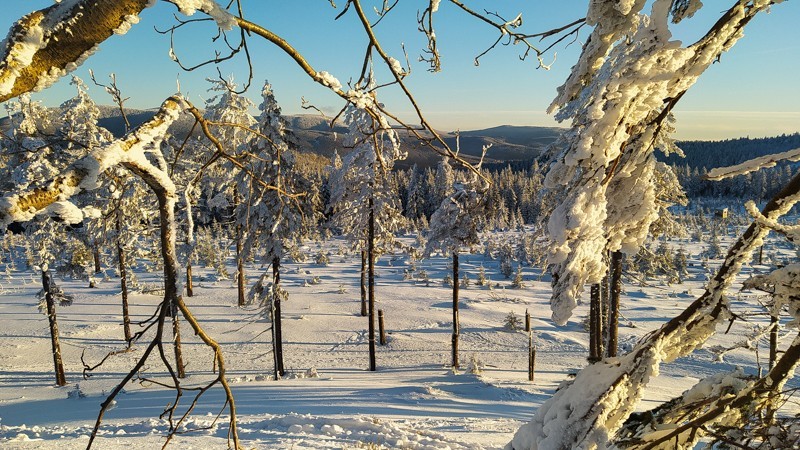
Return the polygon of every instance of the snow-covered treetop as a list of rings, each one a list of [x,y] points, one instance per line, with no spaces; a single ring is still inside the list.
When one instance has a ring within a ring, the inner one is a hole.
[[[440,205],[432,215],[430,221],[430,226],[427,236],[426,255],[437,249],[445,252],[457,251],[462,246],[477,245],[480,241],[478,234],[482,225],[481,221],[484,216],[483,210],[485,206],[485,190],[487,186],[473,175],[469,181],[452,182],[451,189],[452,193],[443,199]]]
[[[393,233],[402,223],[399,200],[386,183],[386,176],[397,160],[405,158],[406,153],[401,147],[396,131],[390,127],[385,117],[376,109],[368,109],[375,106],[374,93],[370,93],[371,101],[367,103],[367,108],[362,108],[350,103],[345,109],[344,118],[349,130],[344,140],[345,146],[353,148],[341,161],[341,168],[330,168],[331,204],[334,210],[333,222],[339,226],[357,243],[365,237],[370,210],[369,205],[371,200],[375,221],[375,229],[376,239],[385,243],[393,242]]]
[[[244,201],[236,208],[237,221],[243,228],[245,235],[244,256],[257,248],[266,261],[282,255],[284,249],[291,246],[304,235],[303,211],[301,202],[292,195],[305,189],[305,183],[294,169],[294,157],[288,145],[284,120],[269,83],[265,83],[262,92],[263,100],[259,107],[260,111],[257,128],[259,135],[251,143],[252,158],[248,159],[245,171],[238,172],[235,179],[237,188]],[[259,182],[265,183],[274,189],[268,188]]]
[[[95,103],[88,94],[88,89],[85,83],[78,76],[73,76],[70,84],[76,87],[77,95],[61,105],[61,124],[58,131],[71,147],[78,146],[84,149],[89,149],[108,142],[113,138],[110,132],[97,124],[100,112]]]

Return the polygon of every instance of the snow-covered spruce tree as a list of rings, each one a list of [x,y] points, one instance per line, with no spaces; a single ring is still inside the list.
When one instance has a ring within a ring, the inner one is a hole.
[[[148,206],[154,203],[152,194],[138,177],[134,177],[120,168],[112,168],[106,173],[111,183],[108,187],[110,201],[106,207],[101,220],[92,221],[92,226],[102,227],[109,240],[113,243],[117,258],[117,270],[120,280],[123,327],[123,334],[126,341],[131,345],[135,336],[131,329],[131,323],[129,311],[129,291],[138,285],[130,265],[145,254],[145,247],[156,244],[151,235],[152,220],[158,213]]]
[[[426,255],[435,250],[439,250],[445,255],[452,254],[453,273],[452,278],[452,306],[453,330],[451,338],[451,359],[453,368],[459,368],[459,353],[458,348],[460,332],[459,311],[459,252],[462,247],[476,245],[481,242],[478,236],[485,203],[484,195],[487,186],[474,175],[469,181],[459,182],[453,182],[452,173],[450,181],[454,183],[449,190],[453,192],[443,199],[440,206],[431,216],[430,229],[427,234]]]
[[[550,261],[556,265],[552,306],[554,322],[562,324],[568,320],[586,283],[598,283],[606,271],[602,259],[606,250],[636,253],[656,217],[653,150],[672,108],[711,63],[740,39],[744,26],[754,17],[774,4],[770,0],[736,1],[698,42],[686,47],[671,39],[669,17],[677,22],[692,16],[703,4],[696,0],[657,0],[653,1],[591,2],[586,22],[594,27],[572,72],[550,108],[560,120],[572,119],[572,128],[563,136],[564,149],[550,168],[545,182],[552,189],[563,189],[564,199],[551,216],[548,227],[553,243]],[[703,294],[686,311],[649,336],[613,365],[599,362],[580,372],[576,378],[540,407],[531,423],[521,428],[506,448],[518,450],[554,448],[593,448],[607,445],[634,409],[653,373],[657,373],[660,363],[690,353],[713,334],[718,323],[728,316],[724,294],[741,266],[765,234],[765,229],[755,223],[732,247],[724,263]],[[765,208],[764,216],[773,217],[784,214],[795,200],[800,183],[797,179]],[[695,427],[688,441],[695,442],[705,432]],[[650,16],[639,14],[646,5],[651,5]]]
[[[375,106],[374,95],[364,90],[357,105],[347,105],[344,116],[349,131],[344,145],[353,149],[344,158],[340,169],[331,171],[330,179],[331,193],[331,203],[334,207],[333,222],[339,226],[353,243],[365,242],[367,260],[369,367],[371,371],[377,370],[375,351],[375,310],[374,263],[379,254],[389,249],[394,244],[394,232],[404,222],[399,207],[399,201],[385,183],[387,176],[397,160],[405,158],[405,152],[401,149],[398,136]]]
[[[262,90],[262,101],[257,124],[258,136],[250,143],[250,151],[253,155],[245,165],[245,169],[235,176],[236,188],[242,200],[235,208],[236,226],[242,230],[243,242],[241,249],[241,258],[248,258],[251,254],[272,267],[271,294],[268,303],[272,327],[275,379],[285,375],[282,339],[281,303],[289,296],[280,286],[280,264],[283,255],[306,235],[303,205],[293,193],[304,191],[307,185],[294,168],[294,156],[288,143],[286,125],[269,83],[265,83]],[[306,210],[307,214],[314,216],[314,210]]]
[[[212,126],[211,131],[222,145],[225,152],[232,157],[239,158],[249,146],[253,136],[247,129],[257,123],[248,110],[255,105],[247,98],[236,92],[236,86],[233,82],[220,79],[208,79],[212,85],[209,91],[217,93],[207,101],[205,115],[206,119],[219,125]],[[235,167],[229,159],[222,159],[219,163],[211,166],[205,175],[204,189],[209,199],[217,199],[216,205],[225,215],[229,214],[228,205],[235,210],[242,201],[242,194],[234,181]],[[246,298],[245,285],[244,259],[242,255],[243,231],[240,224],[235,223],[233,227],[236,250],[236,278],[238,305],[243,307]]]
[[[6,105],[12,122],[10,131],[0,142],[4,156],[0,165],[0,186],[3,192],[12,192],[19,187],[27,189],[41,179],[53,178],[64,168],[57,165],[67,160],[65,150],[53,137],[52,115],[44,106],[24,95],[16,102]],[[69,231],[70,225],[83,222],[83,214],[76,206],[68,202],[59,201],[30,218],[22,225],[24,238],[31,254],[31,261],[38,270],[42,284],[41,299],[48,318],[56,384],[60,386],[66,385],[66,380],[60,346],[56,307],[58,289],[51,274],[51,268],[55,262],[72,258],[64,253],[68,242],[76,241],[76,233]],[[50,218],[51,214],[57,217],[58,222]]]
[[[635,253],[646,238],[650,225],[657,217],[654,150],[674,151],[664,133],[668,126],[669,112],[710,64],[741,37],[741,29],[757,14],[768,9],[771,1],[737,1],[699,41],[686,47],[671,39],[669,19],[678,22],[689,17],[703,5],[695,0],[675,1],[662,0],[652,3],[650,15],[639,14],[646,5],[644,1],[617,3],[592,3],[587,13],[587,22],[595,27],[583,50],[581,57],[550,107],[558,120],[572,120],[573,127],[563,137],[564,149],[551,166],[545,181],[550,189],[564,189],[564,199],[551,216],[548,226],[553,242],[550,262],[556,265],[556,284],[552,300],[553,318],[559,325],[567,321],[586,283],[597,283],[606,271],[602,258],[605,250]]]
[[[77,95],[63,103],[59,109],[59,123],[55,133],[64,152],[64,161],[71,161],[83,156],[89,151],[101,145],[105,145],[113,139],[110,132],[99,126],[97,122],[100,112],[95,103],[88,94],[86,85],[80,78],[73,76],[70,83],[76,87]],[[106,234],[100,216],[94,220],[90,220],[80,235],[84,240],[87,247],[91,249],[94,261],[94,274],[101,273],[101,247],[105,244]],[[80,205],[90,205],[97,210],[98,216],[102,214],[110,198],[109,193],[106,189],[97,189],[94,194],[85,198],[74,198],[74,202]],[[100,185],[107,186],[109,181],[103,176]],[[95,280],[90,277],[90,286],[95,286]]]

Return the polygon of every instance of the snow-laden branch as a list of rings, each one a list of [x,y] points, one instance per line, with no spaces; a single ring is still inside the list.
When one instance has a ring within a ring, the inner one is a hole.
[[[634,252],[643,243],[651,224],[658,218],[652,155],[657,145],[664,147],[671,109],[707,68],[742,36],[743,27],[757,14],[770,8],[770,0],[736,1],[698,42],[687,47],[672,39],[668,19],[674,3],[670,0],[654,0],[649,16],[639,14],[646,4],[643,0],[620,2],[592,2],[586,20],[596,26],[570,78],[560,90],[550,110],[558,109],[557,120],[572,120],[572,129],[563,137],[564,149],[552,165],[545,181],[547,188],[559,190],[563,199],[550,216],[548,227],[553,242],[549,262],[555,266],[555,283],[551,306],[554,322],[562,325],[570,318],[586,283],[598,283],[607,270],[602,258],[606,251]]]
[[[532,421],[518,430],[511,443],[506,446],[506,450],[524,450],[562,448],[587,448],[604,447],[609,443],[626,418],[633,412],[651,378],[658,375],[660,364],[687,355],[706,342],[715,332],[717,325],[728,317],[728,303],[724,293],[730,287],[743,264],[750,259],[754,250],[761,246],[769,230],[755,221],[731,247],[723,264],[709,283],[704,294],[692,303],[687,309],[641,341],[631,352],[617,359],[611,358],[589,366],[581,371],[572,382],[558,390],[555,395],[538,409]],[[764,207],[762,214],[772,220],[786,214],[800,199],[800,175],[796,175],[783,190]],[[777,377],[767,379],[776,382]]]
[[[692,448],[702,438],[714,429],[731,429],[740,430],[750,419],[749,415],[765,410],[772,406],[785,384],[794,374],[800,360],[800,335],[792,343],[775,365],[763,378],[746,377],[740,368],[731,373],[721,373],[703,380],[679,397],[642,416],[648,420],[633,420],[628,423],[620,438],[612,448],[632,450],[645,450],[665,448],[687,449]]]
[[[800,148],[795,149],[780,153],[767,155],[749,160],[732,166],[715,168],[711,170],[706,174],[705,179],[716,181],[757,171],[766,168],[774,167],[779,162],[785,161],[792,162],[800,161]]]
[[[8,35],[0,45],[0,103],[26,92],[44,89],[75,68],[96,51],[98,45],[115,34],[122,34],[138,21],[138,14],[145,8],[154,4],[155,0],[100,1],[94,0],[64,0],[47,8],[26,15],[13,25]]]
[[[800,225],[791,226],[782,224],[776,220],[770,219],[761,214],[754,201],[748,201],[745,205],[747,212],[760,224],[765,227],[773,230],[786,236],[787,239],[792,242],[800,242]]]
[[[186,103],[180,96],[173,96],[165,100],[153,118],[125,137],[94,149],[86,156],[74,162],[57,177],[44,183],[42,187],[29,190],[24,192],[7,194],[0,198],[0,226],[5,226],[12,222],[22,222],[30,220],[37,214],[56,202],[66,202],[73,196],[97,187],[98,177],[109,168],[119,164],[129,164],[137,167],[151,164],[145,156],[145,150],[164,138],[169,127],[178,117],[185,107]],[[164,186],[174,185],[166,174],[158,174],[158,170],[152,170],[152,177],[158,177]]]

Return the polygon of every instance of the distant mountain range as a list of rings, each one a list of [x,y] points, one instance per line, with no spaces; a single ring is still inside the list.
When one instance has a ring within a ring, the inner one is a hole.
[[[460,132],[460,145],[462,157],[477,162],[485,145],[492,145],[486,159],[488,163],[503,163],[513,161],[531,161],[539,156],[546,147],[557,139],[565,129],[554,127],[516,126],[505,125],[485,129]],[[686,159],[674,156],[664,157],[658,152],[658,158],[671,164],[710,168],[735,164],[754,157],[800,147],[800,133],[775,137],[750,139],[744,138],[721,141],[687,141],[677,143],[686,152]],[[329,159],[337,149],[341,155],[349,152],[343,145],[343,136],[348,129],[338,122],[331,128],[330,119],[317,115],[290,115],[285,117],[294,137],[294,141],[300,152]],[[408,158],[398,164],[398,168],[407,168],[415,164],[421,167],[429,167],[437,164],[441,157],[407,131],[400,131],[400,135],[403,146],[408,152]],[[118,108],[111,106],[99,106],[101,112],[98,124],[120,137],[125,131],[125,125]],[[155,110],[126,109],[126,115],[133,128],[153,117]],[[188,134],[193,124],[193,118],[184,116],[172,126],[172,134],[183,137]],[[451,148],[456,149],[456,133],[436,131]],[[7,118],[0,118],[0,130],[7,127]]]
[[[547,145],[555,141],[563,129],[551,127],[500,126],[483,130],[462,131],[460,139],[461,154],[468,159],[477,160],[480,156],[484,145],[493,144],[487,156],[488,162],[499,162],[519,160],[531,160],[537,157]],[[317,115],[290,115],[285,117],[300,152],[313,153],[329,159],[337,149],[341,155],[349,151],[343,145],[343,136],[348,129],[338,121],[331,129],[330,119]],[[415,164],[421,167],[435,166],[441,158],[429,148],[420,142],[408,130],[400,133],[401,140],[409,155],[407,159],[397,165],[403,169]],[[99,124],[110,131],[116,136],[121,136],[126,128],[118,108],[102,106]],[[130,124],[135,127],[153,117],[155,110],[132,110],[125,110]],[[173,127],[172,131],[175,135],[184,136],[189,132],[193,123],[192,119],[185,117],[178,121]],[[447,144],[455,149],[456,136],[453,132],[437,132]]]

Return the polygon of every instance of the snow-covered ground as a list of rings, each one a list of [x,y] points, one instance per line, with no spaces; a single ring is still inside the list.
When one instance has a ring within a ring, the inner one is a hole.
[[[377,352],[378,372],[368,372],[367,319],[360,316],[359,255],[336,252],[345,242],[336,239],[323,245],[331,254],[328,266],[313,263],[320,244],[310,242],[304,250],[311,257],[302,264],[286,262],[281,279],[290,296],[283,313],[285,364],[291,376],[273,381],[269,326],[254,307],[236,308],[236,289],[230,280],[215,281],[211,269],[196,268],[195,295],[186,300],[205,329],[222,344],[236,402],[240,435],[246,448],[337,449],[372,448],[447,449],[501,448],[567,376],[585,366],[589,340],[582,323],[589,305],[581,305],[565,327],[555,327],[549,318],[550,281],[536,269],[524,267],[526,289],[516,289],[499,273],[498,262],[477,254],[462,255],[460,265],[474,283],[461,291],[461,371],[450,370],[451,290],[442,284],[450,259],[436,256],[416,263],[416,271],[426,270],[431,283],[403,279],[410,260],[402,254],[382,256],[378,262],[377,307],[385,312],[388,343]],[[65,291],[76,296],[72,306],[57,309],[68,386],[55,387],[47,319],[37,309],[38,278],[29,272],[15,270],[0,278],[0,447],[7,449],[84,449],[102,401],[141,355],[147,336],[130,351],[113,356],[85,380],[82,375],[82,353],[87,364],[97,364],[107,352],[124,348],[118,278],[108,277],[91,290],[84,281],[60,281]],[[668,285],[656,279],[640,285],[626,278],[620,333],[621,351],[677,313],[700,294],[708,273],[699,260],[702,244],[681,241],[690,256],[690,274],[683,284]],[[152,382],[131,382],[104,419],[96,449],[160,448],[168,431],[168,422],[157,417],[174,399],[174,393]],[[677,395],[706,375],[740,366],[756,372],[755,352],[739,349],[727,354],[721,363],[706,349],[662,367],[661,374],[648,390],[642,409]],[[175,437],[171,448],[227,448],[227,419],[213,420],[225,401],[220,388],[203,397],[184,430],[203,429]],[[211,354],[184,323],[182,339],[187,370],[186,386],[200,386],[212,377]],[[537,350],[535,382],[527,382],[527,332],[507,330],[503,324],[511,311],[523,320],[526,309],[531,312]],[[729,333],[716,336],[707,348],[741,342],[751,326],[766,319],[762,316],[749,323],[736,322]],[[136,293],[131,297],[134,322],[150,318],[160,297]],[[738,312],[759,311],[755,293],[731,294]],[[167,381],[165,368],[153,357],[140,375],[144,379]],[[492,290],[474,284],[480,265],[496,286]],[[256,281],[261,269],[251,266],[248,270],[249,281]],[[159,274],[138,273],[140,280],[155,282]],[[761,344],[760,361],[764,366],[767,350]],[[181,400],[184,407],[191,402],[191,391]],[[745,275],[760,267],[745,266]]]

